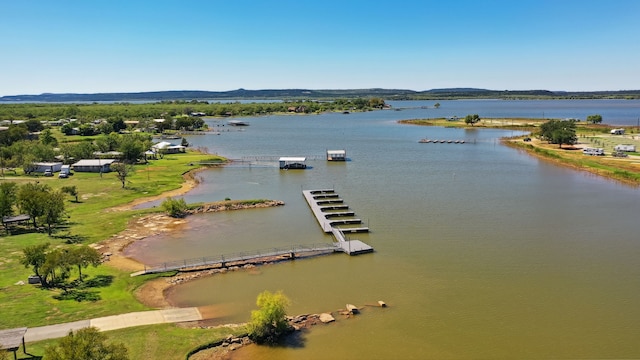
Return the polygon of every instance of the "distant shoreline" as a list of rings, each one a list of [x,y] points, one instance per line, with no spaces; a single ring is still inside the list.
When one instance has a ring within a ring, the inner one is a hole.
[[[407,89],[376,89],[328,89],[322,90],[300,89],[275,89],[253,90],[240,89],[225,91],[177,90],[137,92],[99,93],[54,93],[7,95],[0,97],[0,103],[18,102],[22,103],[37,102],[50,102],[50,103],[107,101],[116,102],[143,101],[205,100],[263,100],[304,99],[321,100],[341,98],[353,99],[358,98],[380,97],[390,101],[397,100],[437,100],[470,99],[534,99],[538,100],[545,99],[640,99],[640,90],[594,91],[561,91],[539,90],[496,90],[473,88],[448,88],[419,91]]]
[[[589,156],[582,154],[582,147],[595,146],[590,143],[591,140],[604,142],[608,139],[613,139],[618,142],[633,143],[640,149],[640,135],[636,126],[615,126],[628,130],[629,135],[611,137],[609,130],[614,126],[601,124],[595,125],[583,123],[579,123],[577,134],[579,143],[572,146],[566,145],[561,148],[556,144],[550,144],[531,136],[528,142],[523,141],[526,136],[507,137],[501,139],[505,145],[525,151],[529,154],[576,170],[585,171],[633,186],[640,186],[640,153],[631,153],[625,158],[615,158],[608,154],[604,156]],[[508,130],[515,130],[535,133],[539,126],[552,119],[502,118],[487,118],[472,126],[465,123],[463,119],[453,121],[443,118],[427,119],[400,120],[399,123],[423,126],[435,126],[476,129],[490,128]]]

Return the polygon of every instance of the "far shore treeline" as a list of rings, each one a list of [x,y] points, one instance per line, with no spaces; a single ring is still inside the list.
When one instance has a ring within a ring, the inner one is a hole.
[[[0,104],[0,120],[30,120],[49,121],[73,118],[90,121],[99,119],[114,120],[134,120],[157,119],[186,115],[209,116],[252,116],[276,113],[316,113],[328,111],[342,111],[346,110],[361,111],[380,109],[385,106],[384,100],[380,98],[337,99],[330,102],[308,101],[260,103],[225,103],[194,100],[188,101],[166,101],[136,104],[124,102],[107,104],[101,103],[76,104],[62,103],[18,103]]]

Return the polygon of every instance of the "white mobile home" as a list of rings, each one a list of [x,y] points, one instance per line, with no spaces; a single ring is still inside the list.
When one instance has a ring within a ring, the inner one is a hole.
[[[600,148],[592,148],[588,147],[583,149],[583,154],[593,156],[605,156],[604,149]]]
[[[617,129],[613,129],[609,132],[613,135],[624,135],[625,133],[625,129],[621,128]]]
[[[614,150],[617,151],[630,152],[634,152],[636,151],[636,147],[635,145],[627,144],[619,144],[614,147]]]
[[[63,164],[62,162],[37,162],[33,164],[34,166],[34,172],[43,173],[47,170],[51,171],[53,173],[60,171],[61,168]]]

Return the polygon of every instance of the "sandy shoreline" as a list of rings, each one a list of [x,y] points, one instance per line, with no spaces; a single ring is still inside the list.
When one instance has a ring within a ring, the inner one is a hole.
[[[187,225],[187,220],[183,218],[173,218],[164,213],[155,213],[147,215],[135,217],[131,219],[124,230],[99,243],[95,247],[103,254],[106,264],[120,270],[131,273],[145,269],[143,264],[134,259],[127,257],[124,253],[126,247],[137,241],[164,233],[178,230]],[[147,306],[160,309],[172,307],[165,295],[175,285],[204,276],[210,276],[221,271],[207,269],[200,271],[194,271],[187,273],[181,273],[175,276],[158,278],[145,282],[134,294],[139,301]],[[198,182],[197,173],[202,169],[186,172],[183,176],[185,180],[180,188],[155,196],[137,199],[130,203],[109,209],[109,211],[127,211],[140,204],[161,199],[183,195],[197,186]],[[270,201],[251,205],[210,205],[199,208],[194,212],[211,212],[261,207],[267,207],[284,205],[283,201]],[[279,257],[264,262],[282,261]],[[238,264],[242,266],[249,266],[252,264]]]

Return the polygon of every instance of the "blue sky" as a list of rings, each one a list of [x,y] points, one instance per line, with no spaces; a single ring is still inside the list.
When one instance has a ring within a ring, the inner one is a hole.
[[[499,90],[541,89],[579,91],[640,89],[640,1],[630,0],[593,1],[589,0],[513,0],[437,1],[419,0],[377,1],[229,0],[225,1],[61,0],[0,0],[0,96],[21,94],[123,92],[182,90],[286,89],[291,88],[324,89],[389,88],[420,90],[454,87],[472,87]]]

